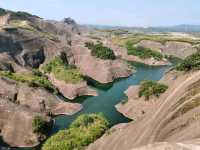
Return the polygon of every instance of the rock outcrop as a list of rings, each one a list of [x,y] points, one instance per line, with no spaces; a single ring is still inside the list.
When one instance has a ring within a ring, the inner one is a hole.
[[[104,60],[91,56],[91,53],[89,49],[85,47],[85,42],[87,42],[91,40],[92,39],[88,39],[85,37],[74,37],[76,38],[72,40],[72,51],[74,58],[75,64],[80,68],[82,73],[87,76],[103,84],[113,82],[114,80],[115,79],[129,76],[133,73],[132,68],[129,68],[127,64],[123,61],[121,59],[111,60]]]
[[[57,115],[72,115],[77,112],[81,110],[82,106],[80,104],[70,103],[69,103],[62,101],[55,96],[51,94],[45,90],[41,88],[36,88],[28,87],[25,85],[20,85],[17,96],[17,100],[15,101],[21,105],[25,106],[29,108],[35,112],[42,113]]]
[[[137,46],[139,46],[152,49],[158,51],[158,52],[162,52],[163,47],[164,48],[163,44],[162,44],[158,42],[147,40],[144,40],[140,41],[138,44],[137,42]]]
[[[200,138],[200,133],[195,131],[199,130],[199,116],[200,110],[199,95],[200,73],[199,71],[192,72],[188,73],[183,73],[174,71],[170,71],[170,72],[166,74],[160,82],[161,82],[169,86],[168,90],[157,99],[151,98],[149,101],[148,107],[146,107],[146,104],[141,104],[144,102],[136,102],[136,100],[142,101],[142,99],[135,99],[135,96],[131,96],[128,103],[124,104],[123,113],[128,116],[135,119],[135,121],[126,124],[120,127],[113,127],[109,133],[105,135],[87,148],[90,150],[103,150],[101,149],[110,150],[119,150],[140,149],[144,150],[153,149],[166,148],[171,145],[175,150],[179,150],[181,148],[185,148],[191,149],[195,147],[195,145],[189,145],[192,147],[186,147],[188,144],[182,144],[186,141],[192,141],[196,139]],[[162,146],[155,145],[145,146],[156,142],[168,142],[169,144]],[[135,92],[136,88],[130,88],[128,94],[129,95],[131,91]],[[137,103],[139,103],[139,108],[135,110]],[[143,115],[140,114],[141,110],[144,111]],[[129,111],[125,111],[126,107]],[[180,143],[175,145],[172,143]],[[153,105],[150,104],[155,101]],[[132,105],[133,109],[130,109]]]
[[[197,48],[195,48],[192,44],[188,43],[180,42],[174,42],[170,41],[172,42],[168,41],[170,42],[166,42],[165,46],[163,50],[163,51],[165,54],[175,56],[175,57],[184,59],[185,58],[188,56],[192,55],[193,53],[197,52]]]
[[[0,120],[0,126],[1,134],[0,134],[4,142],[14,147],[32,147],[38,145],[40,142],[40,136],[34,133],[33,132],[33,125],[32,127],[33,118],[37,115],[42,115],[33,112],[28,108],[15,104],[5,99],[0,98],[0,113],[1,111]],[[50,119],[43,116],[44,119],[45,117],[47,121],[50,122]]]
[[[151,41],[147,40],[143,40],[136,44],[139,46],[145,47],[146,48],[150,48],[154,50],[156,50],[163,53],[164,54],[173,56],[179,58],[183,59],[187,57],[188,56],[189,56],[194,53],[197,52],[197,48],[193,45],[189,43],[185,42],[171,41],[166,42],[165,44],[161,44],[160,42]]]
[[[32,147],[38,145],[40,142],[40,137],[37,133],[33,133],[33,129],[32,125],[33,119],[36,115],[40,115],[47,119],[50,123],[51,119],[48,115],[71,115],[79,111],[83,107],[79,104],[65,102],[58,99],[58,98],[42,88],[30,87],[26,84],[22,84],[6,78],[0,77],[0,113],[1,111],[0,118],[0,126],[1,134],[3,141],[11,146],[18,147]]]
[[[71,100],[75,99],[77,97],[86,95],[87,96],[98,96],[98,94],[95,90],[91,88],[87,85],[86,81],[82,81],[82,82],[76,84],[66,83],[63,81],[58,80],[53,76],[55,75],[51,74],[49,76],[49,80],[54,84],[63,95],[65,97]]]
[[[164,58],[161,60],[157,60],[153,58],[150,58],[142,59],[137,56],[132,55],[128,55],[127,50],[126,48],[122,47],[119,46],[115,44],[110,40],[104,40],[103,43],[109,47],[111,47],[113,50],[116,56],[122,59],[133,62],[136,62],[152,66],[164,66],[172,64],[168,61],[168,60]],[[155,43],[151,41],[147,43],[148,44],[143,47],[151,48],[151,47],[147,47],[151,44],[152,48],[156,48],[157,51],[160,47],[160,44],[159,43],[153,44],[151,43]]]

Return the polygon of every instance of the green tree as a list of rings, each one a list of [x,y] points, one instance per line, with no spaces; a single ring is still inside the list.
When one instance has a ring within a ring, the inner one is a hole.
[[[144,96],[146,100],[149,100],[150,96],[154,96],[158,97],[168,89],[168,86],[163,84],[157,83],[156,81],[146,80],[142,82],[141,83],[139,89],[138,96],[140,97]]]
[[[33,119],[32,125],[33,127],[33,132],[36,133],[47,134],[51,129],[51,124],[43,119],[41,116],[35,116]]]

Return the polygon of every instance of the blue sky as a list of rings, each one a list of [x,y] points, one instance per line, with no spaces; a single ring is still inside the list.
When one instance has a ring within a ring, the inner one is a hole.
[[[111,25],[134,26],[162,26],[184,24],[189,24],[200,25],[200,0],[0,0],[0,7],[13,10],[27,11],[34,14],[38,15],[46,19],[51,19],[60,20],[65,17],[71,17],[75,19],[78,23],[85,24],[94,24]]]

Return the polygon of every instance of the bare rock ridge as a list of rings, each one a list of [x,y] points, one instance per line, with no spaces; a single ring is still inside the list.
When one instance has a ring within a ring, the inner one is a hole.
[[[168,90],[157,99],[153,97],[148,101],[146,101],[142,98],[138,98],[135,94],[138,88],[136,87],[130,87],[128,91],[126,92],[129,98],[128,102],[122,106],[118,105],[117,107],[124,115],[129,117],[135,120],[135,121],[122,125],[118,125],[112,128],[110,134],[105,134],[105,135],[87,148],[90,150],[100,150],[104,149],[115,150],[120,150],[122,149],[127,150],[131,149],[136,150],[144,150],[165,149],[170,148],[174,150],[185,149],[190,149],[194,150],[199,148],[199,144],[195,143],[200,137],[200,133],[195,131],[199,130],[199,103],[199,90],[200,72],[198,71],[187,73],[183,73],[174,71],[170,71],[159,81],[169,86]]]

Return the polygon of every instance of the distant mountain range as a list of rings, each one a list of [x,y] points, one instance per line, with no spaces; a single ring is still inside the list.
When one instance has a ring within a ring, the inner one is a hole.
[[[154,32],[154,31],[163,32],[200,32],[200,25],[177,25],[177,26],[161,27],[152,27],[146,28],[146,30]]]
[[[186,25],[182,24],[184,25],[169,26],[165,26],[151,27],[132,27],[116,26],[100,25],[82,25],[89,28],[94,28],[102,30],[111,30],[122,29],[131,31],[146,32],[200,32],[200,25],[190,25],[184,24]]]

